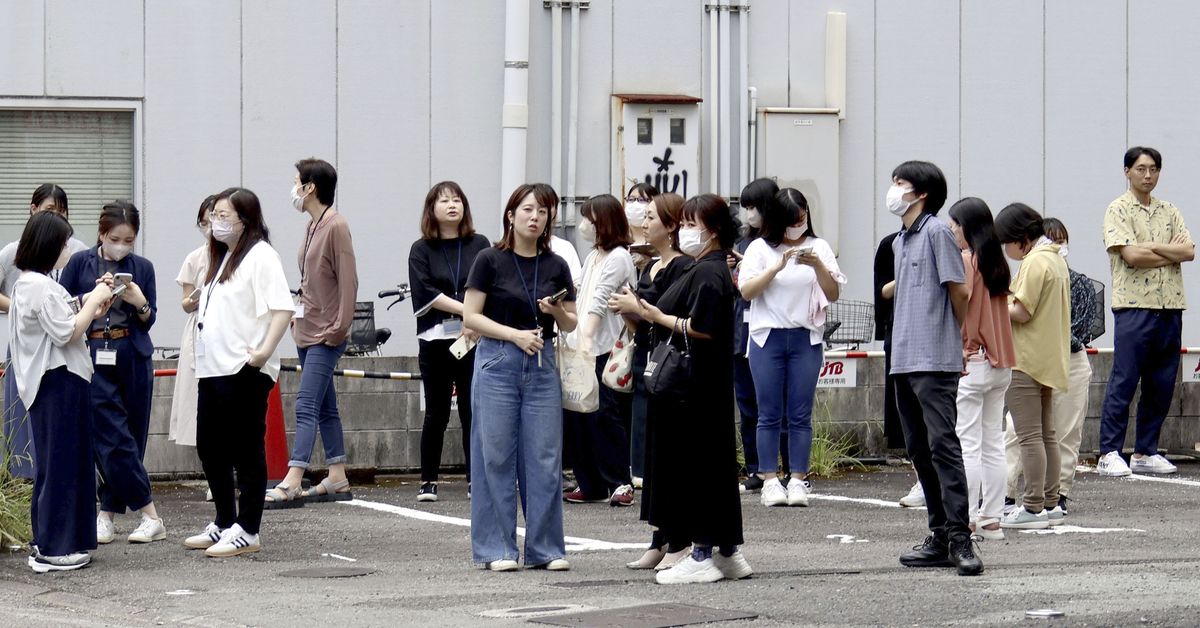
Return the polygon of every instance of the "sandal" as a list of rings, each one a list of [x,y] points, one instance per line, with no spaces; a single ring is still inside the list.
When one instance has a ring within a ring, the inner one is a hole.
[[[264,509],[283,509],[304,507],[304,497],[299,487],[289,487],[281,482],[273,488],[267,490],[264,499]]]
[[[319,502],[349,501],[353,499],[353,495],[349,489],[349,479],[344,479],[337,483],[332,483],[328,477],[320,481],[318,485],[312,487],[303,493],[303,498],[308,501]]]

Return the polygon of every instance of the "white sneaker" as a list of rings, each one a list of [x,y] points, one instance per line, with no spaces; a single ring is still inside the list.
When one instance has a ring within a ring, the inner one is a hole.
[[[1117,477],[1131,476],[1132,472],[1130,468],[1121,457],[1119,452],[1115,451],[1111,451],[1104,455],[1097,463],[1097,472],[1102,476]]]
[[[644,481],[642,477],[632,476],[631,480],[633,488],[640,490],[644,488],[643,487]]]
[[[128,542],[133,543],[149,543],[155,541],[164,540],[166,537],[166,528],[161,518],[152,518],[143,514],[141,523],[127,538]]]
[[[570,563],[564,558],[559,558],[543,564],[531,567],[533,569],[543,569],[549,571],[568,571],[570,568]]]
[[[1177,467],[1171,463],[1163,456],[1159,454],[1156,454],[1151,456],[1133,457],[1130,460],[1129,468],[1132,473],[1147,474],[1171,474],[1177,472]]]
[[[218,542],[205,550],[206,557],[232,557],[245,553],[256,552],[261,549],[259,534],[252,535],[244,531],[240,524],[235,524],[223,532]]]
[[[764,483],[761,490],[760,499],[762,505],[769,507],[786,505],[788,502],[788,492],[778,478],[772,478]]]
[[[690,555],[670,569],[657,572],[655,580],[659,584],[677,584],[710,583],[720,581],[725,577],[715,564],[713,559],[709,558],[702,561],[697,561]]]
[[[98,544],[107,544],[112,542],[115,538],[115,523],[111,518],[101,515],[97,515],[96,522],[96,535]]]
[[[746,578],[752,575],[753,571],[741,552],[738,549],[732,556],[726,557],[722,555],[718,551],[713,554],[713,563],[726,579],[733,580],[737,580]]]
[[[503,572],[518,571],[519,565],[516,560],[506,559],[501,559],[487,563],[487,569],[494,572]]]
[[[788,484],[786,488],[786,502],[789,507],[793,507],[797,506],[804,507],[808,506],[809,483],[807,481],[793,478]]]
[[[926,506],[925,496],[921,483],[918,481],[911,487],[909,492],[904,497],[900,498],[899,503],[902,507],[906,507],[913,508]]]
[[[206,549],[214,545],[220,540],[224,530],[220,529],[215,523],[209,523],[201,534],[188,537],[184,540],[184,546],[191,549]]]
[[[1048,524],[1050,528],[1060,525],[1065,522],[1065,513],[1061,507],[1056,506],[1052,509],[1046,509],[1043,511],[1047,513]]]
[[[46,556],[35,550],[28,558],[27,564],[37,573],[46,573],[52,571],[67,571],[81,568],[89,564],[91,559],[90,555],[86,552],[73,553],[65,556]]]
[[[1002,527],[999,527],[990,529],[984,526],[999,524],[1002,520],[994,518],[985,518],[974,523],[974,534],[982,539],[991,540],[1004,540],[1005,536]]]
[[[1000,523],[1002,528],[1027,529],[1045,529],[1049,527],[1049,517],[1045,509],[1038,513],[1031,513],[1023,506],[1008,515],[1004,516]]]

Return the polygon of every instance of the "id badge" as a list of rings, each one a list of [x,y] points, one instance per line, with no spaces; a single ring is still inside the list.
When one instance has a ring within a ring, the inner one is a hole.
[[[750,315],[751,317],[750,309],[745,309],[743,315],[743,322],[746,323],[750,323]]]
[[[115,350],[107,349],[100,349],[96,351],[95,364],[101,366],[115,366],[117,363],[117,353]]]
[[[197,336],[195,340],[194,347],[194,353],[195,357],[203,357],[205,354],[205,346],[203,341],[201,337]]]
[[[303,303],[297,303],[294,310],[294,319],[304,319],[304,307]]]
[[[463,325],[462,319],[454,318],[448,318],[443,323],[443,329],[446,334],[457,334],[461,333]]]

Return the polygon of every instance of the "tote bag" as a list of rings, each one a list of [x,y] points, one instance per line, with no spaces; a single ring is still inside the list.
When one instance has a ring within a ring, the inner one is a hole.
[[[650,354],[644,374],[644,381],[647,389],[650,394],[680,396],[686,394],[692,370],[689,336],[687,332],[688,319],[680,319],[684,340],[684,348],[680,349],[672,344],[674,329],[666,340],[658,344]]]
[[[632,375],[632,364],[635,346],[626,326],[618,337],[613,350],[610,354],[603,372],[602,383],[606,386],[616,391],[626,393],[632,392],[633,388]]]

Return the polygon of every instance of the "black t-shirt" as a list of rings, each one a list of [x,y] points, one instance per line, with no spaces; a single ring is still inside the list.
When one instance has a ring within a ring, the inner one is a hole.
[[[461,302],[464,298],[468,276],[477,255],[491,246],[487,238],[478,233],[465,238],[441,239],[422,239],[414,242],[410,250],[408,264],[412,306],[417,316],[417,332],[422,333],[448,318],[450,314],[429,306],[440,294]]]
[[[893,242],[899,232],[895,232],[886,236],[881,240],[874,259],[874,294],[875,340],[886,340],[890,335],[893,318],[894,299],[885,299],[882,295],[882,287],[895,279]]]
[[[690,256],[679,254],[674,258],[651,279],[650,273],[653,263],[645,266],[639,278],[637,289],[638,296],[652,305],[657,305],[662,294],[690,269],[694,262]],[[648,321],[639,321],[634,339],[638,348],[648,353],[651,348],[653,340],[650,333],[652,326]]]
[[[522,257],[509,250],[501,250],[493,247],[478,253],[470,272],[466,287],[484,292],[487,297],[482,313],[494,322],[522,330],[531,330],[541,326],[544,338],[554,338],[554,320],[552,316],[540,313],[536,301],[566,289],[567,294],[563,301],[575,301],[575,292],[568,265],[561,257],[547,250],[534,257]]]

